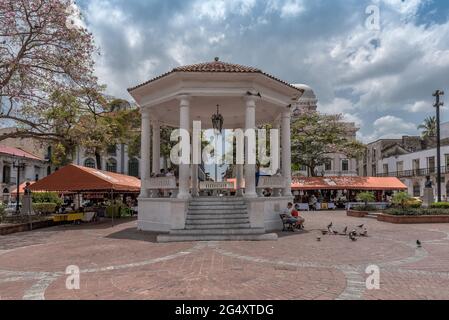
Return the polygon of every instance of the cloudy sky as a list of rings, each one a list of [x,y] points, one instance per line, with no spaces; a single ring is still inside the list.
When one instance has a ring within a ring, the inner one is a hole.
[[[406,134],[417,134],[416,128],[423,118],[434,113],[432,93],[436,89],[445,89],[449,96],[449,1],[442,0],[193,0],[80,0],[79,4],[86,23],[102,53],[97,62],[97,75],[108,87],[108,93],[122,98],[131,99],[125,89],[181,65],[209,61],[218,56],[223,61],[258,67],[269,73],[292,83],[304,83],[313,87],[319,99],[319,110],[328,113],[344,113],[346,120],[355,121],[360,127],[359,138],[366,142],[383,137],[394,137]],[[449,109],[444,109],[442,119],[449,122]],[[377,8],[380,14],[378,28],[376,17]]]

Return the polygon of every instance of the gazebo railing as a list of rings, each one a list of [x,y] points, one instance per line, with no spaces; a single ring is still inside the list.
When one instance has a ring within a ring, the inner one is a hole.
[[[284,177],[280,176],[260,176],[258,182],[258,184],[256,188],[258,196],[260,197],[267,196],[263,194],[264,190],[272,190],[271,195],[272,196],[276,197],[280,197],[281,193],[285,186],[285,181]]]
[[[160,177],[150,178],[145,181],[145,188],[150,191],[150,197],[153,198],[165,197],[169,197],[176,198],[178,189],[176,177],[172,176],[170,177]]]

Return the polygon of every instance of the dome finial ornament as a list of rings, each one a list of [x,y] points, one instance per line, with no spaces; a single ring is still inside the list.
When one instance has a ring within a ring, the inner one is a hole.
[[[217,63],[219,61],[219,57],[215,57],[214,59]]]

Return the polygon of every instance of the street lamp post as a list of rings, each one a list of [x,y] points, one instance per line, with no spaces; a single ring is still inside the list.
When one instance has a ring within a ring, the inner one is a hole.
[[[25,163],[21,161],[19,157],[17,157],[13,162],[13,168],[16,168],[17,170],[17,175],[16,179],[17,187],[16,193],[17,191],[16,198],[16,214],[19,215],[20,213],[20,173],[21,169],[24,169],[25,165]]]
[[[436,101],[434,105],[436,109],[436,118],[437,150],[437,201],[441,203],[441,158],[440,160],[441,155],[441,151],[440,130],[440,107],[444,105],[444,103],[440,101],[440,96],[444,96],[444,92],[440,90],[436,90],[436,92],[432,95],[435,97]]]
[[[215,157],[215,182],[217,182],[218,178],[218,170],[217,155],[218,141],[218,136],[222,131],[224,119],[222,115],[219,112],[219,106],[217,103],[217,113],[212,116],[212,123],[215,135],[215,147],[214,151]]]

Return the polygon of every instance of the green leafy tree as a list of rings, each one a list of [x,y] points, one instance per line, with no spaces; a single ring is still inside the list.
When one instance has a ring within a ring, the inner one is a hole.
[[[418,126],[418,130],[421,130],[422,132],[421,134],[423,138],[435,137],[436,135],[436,117],[434,116],[430,116],[425,118],[423,123],[422,124]]]
[[[411,200],[411,196],[406,192],[399,192],[393,195],[392,202],[396,205],[401,206],[402,209],[406,209],[404,208],[406,207],[408,202]]]
[[[0,6],[0,121],[5,121],[17,129],[0,136],[0,141],[9,138],[35,138],[58,143],[65,139],[65,131],[59,128],[59,120],[63,119],[64,110],[55,110],[52,95],[56,92],[65,92],[81,100],[90,100],[89,91],[97,86],[97,80],[93,73],[93,55],[97,50],[94,45],[93,37],[86,29],[77,26],[70,22],[80,18],[70,12],[73,7],[72,0],[37,0],[29,1],[1,0]],[[55,112],[62,117],[51,117]]]
[[[342,115],[329,115],[313,112],[311,113],[304,113],[294,120],[292,124],[292,134],[291,138],[292,144],[292,164],[293,169],[297,169],[301,166],[307,167],[312,176],[316,175],[315,170],[318,166],[324,165],[329,159],[332,154],[343,154],[349,158],[360,158],[365,149],[364,145],[348,136],[348,127],[342,120]]]
[[[373,202],[375,201],[375,197],[373,192],[360,192],[357,197],[359,200],[364,202],[365,206],[368,206],[368,202]]]

